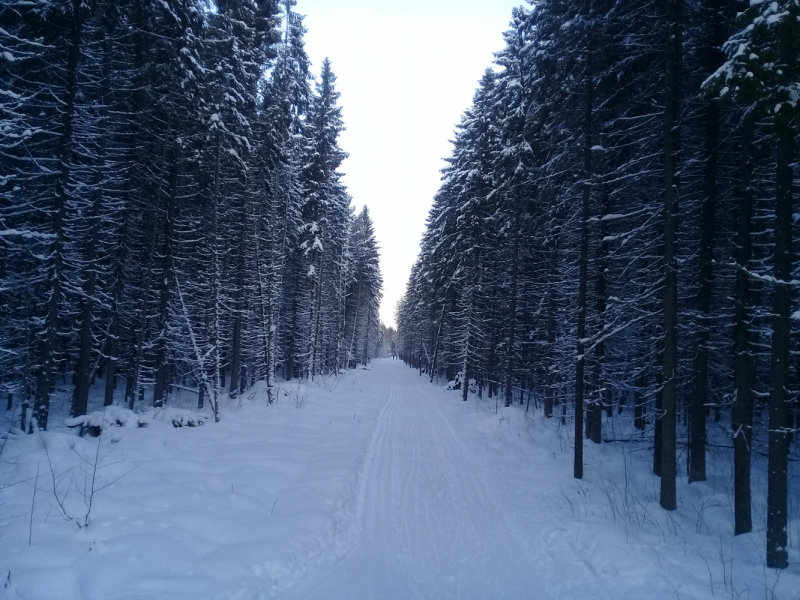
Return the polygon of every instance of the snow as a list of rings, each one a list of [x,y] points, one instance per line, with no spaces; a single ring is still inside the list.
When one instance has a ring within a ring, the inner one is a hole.
[[[650,453],[646,443],[586,445],[585,480],[573,480],[570,428],[518,405],[508,408],[470,393],[468,403],[396,360],[381,359],[364,368],[309,383],[281,383],[277,403],[267,407],[262,387],[223,407],[222,422],[176,429],[169,420],[152,419],[146,427],[113,427],[99,438],[81,438],[60,426],[38,435],[10,435],[4,447],[0,472],[0,578],[11,581],[0,597],[35,599],[338,599],[485,598],[698,599],[731,597],[794,600],[800,585],[798,490],[790,489],[790,567],[779,574],[764,567],[763,459],[754,458],[754,533],[733,537],[729,456],[719,455],[710,460],[709,482],[689,484],[679,481],[679,510],[669,514],[658,507],[658,481],[649,470]],[[98,466],[89,524],[82,529],[62,518],[54,497],[48,455],[62,496],[67,488],[66,513],[83,516],[94,464]],[[118,416],[127,424],[133,417],[120,409]]]
[[[47,240],[55,239],[55,234],[50,234],[26,230],[10,229],[0,230],[0,238],[4,237],[19,236],[26,238],[31,238]]]
[[[119,406],[112,405],[100,410],[94,411],[87,414],[71,418],[65,420],[65,425],[70,428],[79,427],[86,429],[93,428],[100,431],[109,427],[139,427],[146,426],[152,419],[145,419],[144,416]]]
[[[211,418],[209,415],[181,408],[169,407],[150,409],[140,413],[118,406],[113,405],[84,415],[67,419],[63,423],[70,428],[79,428],[81,435],[87,432],[94,436],[111,427],[130,427],[137,428],[149,426],[153,421],[161,421],[170,423],[175,427],[194,427],[202,425]]]

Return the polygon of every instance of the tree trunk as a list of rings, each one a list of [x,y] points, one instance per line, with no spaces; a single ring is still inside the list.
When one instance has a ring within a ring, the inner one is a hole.
[[[706,407],[707,401],[710,322],[713,281],[714,215],[715,211],[716,193],[717,152],[719,128],[718,107],[715,101],[709,101],[705,107],[706,127],[706,157],[704,173],[704,196],[701,209],[699,263],[699,283],[696,304],[700,317],[697,351],[694,362],[690,412],[689,482],[706,481]]]
[[[219,242],[220,160],[221,143],[219,130],[217,131],[215,161],[214,186],[211,215],[212,219],[210,237],[211,235],[211,299],[211,329],[210,342],[212,346],[212,359],[213,388],[210,393],[215,422],[220,422],[220,411],[219,404],[222,388],[224,384],[224,369],[221,364],[220,313],[220,287]]]
[[[752,153],[754,118],[749,112],[744,117],[741,127],[741,136],[736,245],[736,259],[737,267],[735,284],[734,361],[734,380],[736,395],[733,409],[734,453],[734,482],[735,536],[752,531],[750,471],[754,405],[754,396],[751,384],[755,369],[754,358],[750,352],[749,345],[751,312],[750,307],[750,279],[748,269],[751,257],[751,230],[753,211],[753,193],[751,181],[753,170]]]
[[[597,444],[602,443],[602,413],[604,407],[608,417],[611,417],[612,405],[603,375],[603,364],[605,356],[605,345],[602,339],[597,342],[594,351],[593,383],[595,399],[591,407],[591,425],[587,437]],[[607,289],[608,243],[605,239],[607,234],[607,227],[604,220],[600,220],[600,241],[597,258],[597,302],[596,307],[598,319],[597,331],[601,335],[605,328],[605,318]],[[609,214],[610,193],[604,184],[602,192],[602,215]]]
[[[690,411],[689,454],[689,482],[706,481],[706,413],[708,380],[709,336],[713,282],[714,216],[717,197],[717,171],[719,136],[719,107],[717,101],[712,99],[705,102],[705,121],[706,127],[703,201],[701,210],[699,262],[699,283],[696,305],[700,315],[699,338],[697,342],[697,353],[694,361]],[[705,73],[711,75],[722,61],[719,49],[723,43],[721,21],[720,4],[718,0],[709,0],[706,15],[707,41]]]
[[[358,365],[352,361],[352,357],[354,354],[354,349],[357,337],[358,323],[358,319],[360,310],[363,282],[359,279],[358,293],[357,293],[355,314],[353,320],[353,328],[351,338],[350,347],[348,351],[348,368],[354,368]]]
[[[319,345],[319,340],[321,320],[321,312],[323,284],[323,276],[322,267],[323,261],[321,257],[317,261],[317,267],[314,284],[314,294],[312,298],[312,332],[310,336],[310,346],[308,355],[310,359],[308,366],[308,375],[312,381],[317,372],[317,365]]]
[[[231,376],[230,381],[230,397],[235,399],[240,388],[241,354],[242,316],[244,308],[245,262],[245,249],[247,217],[246,213],[247,207],[245,193],[243,189],[241,209],[239,241],[239,249],[237,261],[237,275],[232,344]]]
[[[127,392],[128,396],[128,408],[132,411],[135,402],[140,370],[143,357],[144,343],[148,330],[149,308],[149,300],[155,256],[155,248],[160,225],[159,218],[155,217],[152,225],[147,255],[147,264],[143,271],[143,279],[141,301],[141,310],[136,321],[135,354],[130,369]],[[159,186],[159,192],[157,196],[155,210],[156,216],[161,214],[161,186]],[[150,217],[146,213],[143,218],[146,223]],[[165,162],[162,157],[162,164]]]
[[[372,316],[372,302],[368,301],[368,309],[366,317],[365,326],[364,341],[362,355],[362,364],[366,365],[369,359],[369,335],[370,323]]]
[[[465,293],[469,295],[469,302],[467,311],[466,332],[464,340],[464,356],[462,372],[461,397],[463,401],[467,400],[469,388],[469,378],[472,373],[473,363],[472,351],[471,349],[475,342],[475,324],[477,308],[477,294],[480,284],[480,257],[477,244],[478,237],[473,230],[473,254],[471,258],[473,263],[470,269],[468,288]]]
[[[100,136],[98,154],[95,164],[95,195],[90,214],[91,223],[86,244],[86,266],[84,270],[84,291],[79,346],[79,355],[76,365],[75,387],[73,394],[73,416],[85,414],[87,408],[91,365],[93,314],[93,300],[96,278],[96,251],[100,222],[100,214],[104,200],[104,188],[107,136]],[[114,55],[115,20],[111,8],[106,6],[104,16],[104,29],[102,75],[100,99],[99,131],[108,130],[108,109],[106,104],[111,90],[111,79]],[[106,378],[104,406],[110,405],[113,401],[113,393],[115,381],[116,337],[117,314],[115,309],[106,343]]]
[[[443,321],[445,309],[445,303],[443,303],[435,342],[432,360],[431,370],[429,380],[432,384],[436,367],[438,352]]]
[[[170,297],[172,284],[174,223],[177,197],[178,163],[178,152],[177,141],[173,139],[171,143],[170,154],[170,167],[164,233],[164,241],[162,261],[162,276],[159,307],[159,320],[160,329],[156,346],[156,376],[154,388],[153,403],[154,408],[164,406],[167,385],[170,377],[170,370],[166,352]]]
[[[545,365],[544,414],[546,418],[551,418],[553,414],[555,375],[553,361],[556,334],[557,304],[557,289],[554,281],[551,281],[548,292],[548,309],[546,330],[547,340],[547,346]],[[554,247],[551,251],[551,262],[552,274],[555,275],[557,268],[557,249]]]
[[[39,360],[36,391],[33,414],[39,429],[46,430],[48,422],[51,395],[54,383],[55,358],[57,347],[57,332],[59,316],[59,304],[62,292],[64,237],[64,230],[73,141],[73,123],[77,90],[77,77],[81,55],[82,15],[81,17],[82,4],[81,0],[71,0],[72,7],[69,50],[67,60],[64,95],[64,105],[62,109],[62,130],[58,145],[59,170],[56,179],[54,199],[52,230],[54,240],[50,248],[49,287],[44,321],[45,329],[38,343],[38,356]]]
[[[118,358],[119,326],[119,302],[121,297],[122,275],[119,271],[121,264],[118,264],[115,276],[114,293],[114,301],[112,307],[111,323],[109,329],[109,333],[106,340],[105,388],[104,399],[104,406],[109,406],[113,404],[114,392],[116,385],[116,369]]]
[[[85,247],[85,258],[83,294],[81,305],[81,322],[79,338],[79,353],[76,364],[71,416],[85,415],[87,410],[91,371],[91,357],[93,349],[93,313],[97,263],[97,247],[100,222],[100,215],[104,200],[103,180],[105,175],[104,167],[106,151],[106,136],[101,136],[99,144],[97,162],[95,169],[95,195],[89,215],[90,225]],[[106,131],[108,124],[107,112],[105,101],[110,88],[111,54],[114,50],[109,37],[104,53],[103,76],[101,99],[101,116],[99,120],[99,130]],[[114,374],[112,366],[111,370],[112,382],[111,394],[113,402],[113,382]],[[106,382],[106,396],[108,396],[108,382]],[[112,340],[115,347],[117,340]],[[113,363],[114,359],[108,361]]]
[[[514,236],[514,241],[511,265],[511,284],[509,304],[508,321],[509,332],[508,337],[508,345],[506,365],[505,388],[505,398],[504,402],[506,407],[510,406],[512,402],[512,388],[514,367],[515,347],[516,315],[518,275],[519,235],[520,224],[519,214],[520,210],[517,201],[515,211]]]
[[[577,309],[577,333],[575,391],[574,477],[580,480],[583,476],[583,442],[584,380],[586,323],[588,263],[588,224],[591,192],[592,162],[591,154],[593,86],[591,64],[591,51],[586,53],[587,71],[585,76],[584,119],[584,178],[581,213],[578,304]]]
[[[467,314],[466,333],[464,340],[464,357],[462,365],[461,398],[464,402],[468,399],[470,368],[470,348],[473,343],[472,334],[473,315],[475,308],[475,291],[474,289],[469,292],[470,294],[469,306]]]
[[[89,217],[91,221],[87,238],[84,258],[85,264],[83,279],[83,294],[81,300],[81,318],[78,347],[78,356],[75,368],[73,394],[71,412],[73,417],[87,414],[91,369],[91,362],[93,347],[93,309],[96,279],[96,251],[99,222],[99,213],[102,200],[102,192],[98,192],[92,205]]]
[[[645,428],[645,406],[643,390],[645,386],[645,378],[643,373],[640,373],[637,377],[635,385],[634,396],[634,427],[642,432]]]
[[[292,313],[290,325],[288,330],[289,338],[285,360],[284,377],[287,382],[294,377],[296,346],[296,335],[298,324],[297,318],[298,316],[298,296],[299,274],[297,266],[295,264],[295,272],[294,283],[292,291]]]
[[[767,568],[786,568],[788,564],[787,541],[787,474],[789,443],[788,403],[790,399],[787,392],[790,373],[791,292],[792,258],[792,202],[794,136],[791,126],[776,127],[777,149],[774,251],[774,283],[770,380],[769,417],[768,499],[767,512]]]
[[[678,200],[677,159],[680,143],[680,77],[682,45],[682,0],[667,0],[666,5],[668,26],[665,73],[664,164],[664,265],[665,275],[663,313],[664,332],[662,413],[661,418],[661,484],[660,505],[666,510],[677,509],[676,490],[677,463],[676,458],[677,360],[678,356],[677,331],[678,298],[677,291],[677,258]]]
[[[663,368],[658,368],[655,373],[656,387],[654,413],[654,441],[653,464],[653,473],[660,477],[662,472],[663,430],[663,391],[664,377]],[[657,355],[657,364],[663,365],[663,349],[660,348]]]
[[[267,387],[268,404],[275,402],[274,391],[275,382],[274,378],[275,364],[275,337],[276,333],[275,310],[274,305],[276,300],[278,288],[277,278],[278,276],[275,272],[275,265],[271,262],[276,260],[274,236],[270,233],[270,245],[268,254],[271,264],[266,267],[269,273],[265,290],[261,273],[262,260],[260,255],[256,256],[259,272],[259,283],[261,299],[262,321],[264,332],[264,365]]]

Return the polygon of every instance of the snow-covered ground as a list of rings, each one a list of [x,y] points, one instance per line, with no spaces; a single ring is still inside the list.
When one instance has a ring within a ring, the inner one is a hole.
[[[726,454],[715,455],[708,483],[679,486],[679,509],[667,514],[657,504],[658,481],[649,470],[650,453],[645,444],[588,444],[584,481],[573,480],[569,429],[519,406],[495,409],[494,399],[460,401],[458,394],[433,385],[397,360],[381,359],[364,368],[307,385],[283,384],[278,403],[267,407],[258,391],[224,409],[221,423],[174,429],[168,420],[151,420],[146,428],[124,427],[100,438],[81,438],[59,426],[41,435],[9,437],[0,458],[0,596],[31,599],[327,599],[609,599],[800,598],[800,505],[796,462],[791,467],[790,567],[779,574],[764,567],[764,503],[761,491],[755,496],[754,533],[732,537],[731,466]],[[95,475],[88,527],[77,527],[85,517]],[[754,469],[754,485],[762,491],[761,469]]]

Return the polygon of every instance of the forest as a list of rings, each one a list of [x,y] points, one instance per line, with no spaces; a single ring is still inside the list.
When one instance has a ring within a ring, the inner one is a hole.
[[[377,242],[366,205],[357,215],[338,169],[345,156],[337,141],[344,127],[332,64],[324,60],[318,79],[312,76],[304,45],[304,18],[293,11],[294,0],[151,2],[147,0],[36,0],[1,3],[0,17],[0,387],[7,395],[7,414],[18,414],[22,431],[47,430],[51,400],[67,398],[71,416],[85,415],[91,386],[103,386],[105,407],[119,400],[128,408],[166,405],[173,389],[191,390],[218,420],[220,397],[234,398],[257,381],[265,381],[269,403],[273,403],[276,374],[287,380],[337,372],[375,356],[383,339],[378,314],[382,283]]]
[[[709,448],[733,455],[733,534],[753,530],[751,468],[758,457],[767,457],[766,566],[787,567],[787,466],[797,461],[800,367],[800,213],[797,202],[796,136],[800,113],[800,4],[795,0],[737,2],[728,0],[645,0],[638,2],[541,0],[533,7],[516,9],[493,68],[487,69],[457,131],[405,294],[397,308],[399,354],[429,380],[451,381],[466,401],[470,391],[556,419],[574,432],[574,478],[584,477],[584,442],[638,444],[652,453],[652,470],[660,478],[659,505],[669,512],[677,508],[676,478],[699,482],[707,479]]]
[[[0,3],[0,452],[0,535],[14,550],[1,555],[0,577],[11,594],[29,598],[368,597],[519,597],[655,597],[708,597],[723,588],[736,598],[795,593],[800,535],[800,218],[797,134],[800,123],[800,0],[542,0],[513,10],[502,44],[456,129],[393,329],[379,319],[383,280],[379,244],[368,205],[358,209],[345,184],[341,95],[330,59],[313,73],[295,0],[5,0]]]

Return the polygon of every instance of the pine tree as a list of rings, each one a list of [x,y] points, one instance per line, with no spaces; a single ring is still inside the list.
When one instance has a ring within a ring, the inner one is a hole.
[[[323,317],[323,310],[329,308],[331,283],[337,280],[334,265],[337,247],[343,243],[350,201],[339,182],[340,176],[337,170],[346,155],[338,146],[338,137],[343,128],[341,117],[341,108],[337,106],[339,95],[335,88],[336,77],[331,69],[330,60],[323,61],[320,80],[310,107],[306,127],[305,163],[301,177],[304,200],[301,208],[302,228],[298,249],[302,257],[298,275],[299,285],[295,292],[298,296],[299,312],[304,324],[302,341],[299,350],[305,376],[312,378],[322,370],[323,354],[325,346],[324,331],[328,324]],[[294,326],[299,328],[300,322],[295,319]]]
[[[767,567],[784,568],[788,565],[787,542],[787,468],[789,441],[788,405],[787,390],[789,384],[790,362],[792,247],[792,230],[791,226],[794,142],[800,87],[800,27],[798,23],[800,8],[796,2],[791,0],[781,3],[753,4],[743,16],[746,27],[731,37],[724,46],[729,59],[716,73],[709,85],[718,82],[720,96],[731,94],[771,120],[776,146],[773,271],[773,305],[770,380],[767,539]],[[741,428],[749,424],[749,403],[745,399],[737,411],[737,422]],[[737,495],[743,511],[749,512],[748,490],[740,489]],[[748,529],[749,515],[737,515],[737,525],[741,520],[742,529]],[[742,212],[746,215],[747,207],[745,198]]]

